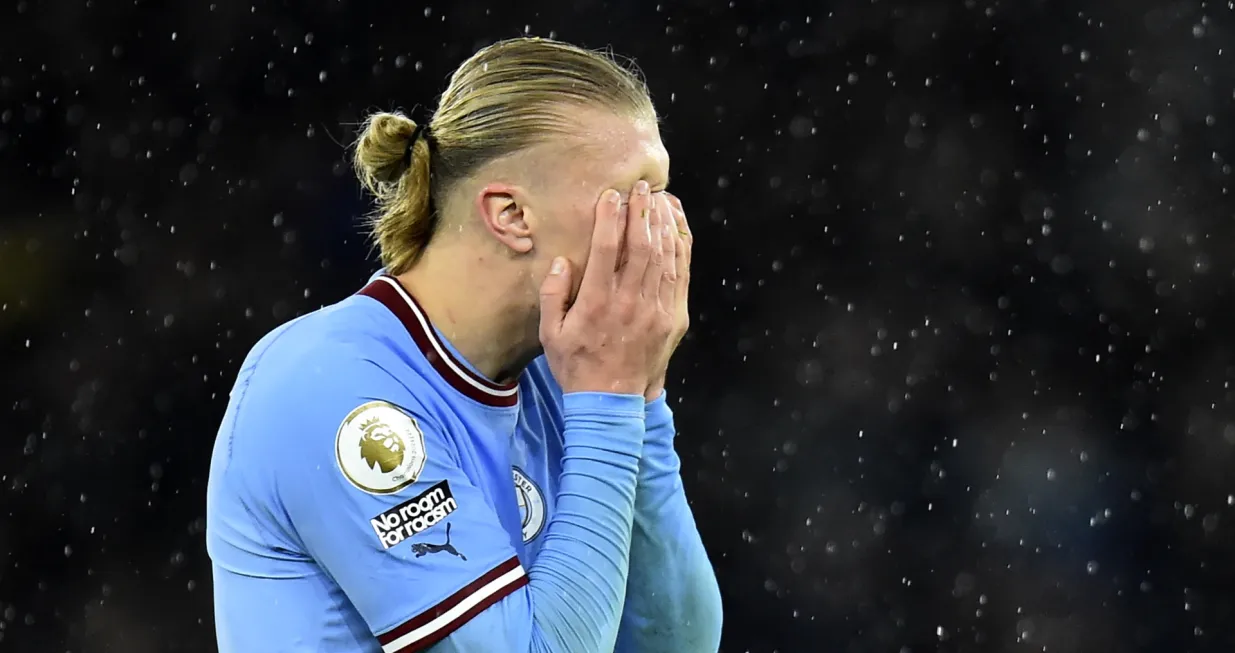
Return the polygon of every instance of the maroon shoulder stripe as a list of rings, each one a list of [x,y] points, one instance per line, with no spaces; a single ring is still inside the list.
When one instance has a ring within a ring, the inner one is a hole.
[[[481,576],[444,600],[401,625],[377,637],[385,653],[412,653],[424,650],[448,636],[469,620],[501,599],[527,584],[529,580],[517,557],[512,557]]]
[[[474,372],[452,355],[450,351],[440,340],[423,310],[416,301],[394,277],[382,276],[373,280],[357,293],[375,299],[388,308],[403,324],[420,350],[438,374],[459,392],[476,401],[490,406],[507,407],[516,405],[518,401],[517,382],[498,384]]]

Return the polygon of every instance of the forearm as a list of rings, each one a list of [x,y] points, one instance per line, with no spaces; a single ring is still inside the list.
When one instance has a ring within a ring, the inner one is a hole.
[[[583,652],[612,650],[620,618],[628,572],[638,462],[641,448],[642,410],[640,397],[583,393],[564,396],[565,447],[555,513],[547,527],[542,547],[528,575],[536,638],[545,640],[535,650]]]
[[[617,651],[670,651],[687,653],[718,650],[722,615],[719,591],[714,574],[686,499],[680,473],[680,460],[673,448],[674,427],[671,412],[662,397],[648,404],[647,428],[643,454],[640,461],[630,555],[630,568]]]
[[[478,653],[498,650],[537,653],[608,653],[614,650],[627,580],[637,471],[644,430],[643,397],[582,392],[563,397],[565,427],[561,479],[554,513],[547,525],[542,548],[528,572],[529,584],[479,613],[434,648],[432,653]]]

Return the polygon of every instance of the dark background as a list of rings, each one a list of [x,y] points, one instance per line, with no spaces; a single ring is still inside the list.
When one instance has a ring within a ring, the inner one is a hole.
[[[1226,0],[1151,3],[1144,0],[900,0],[625,2],[481,2],[5,0],[0,9],[0,650],[35,653],[214,651],[209,566],[204,547],[204,490],[210,449],[232,379],[246,350],[271,327],[354,292],[377,266],[356,220],[366,209],[343,148],[366,111],[433,104],[450,71],[482,44],[528,32],[616,50],[639,61],[663,115],[675,186],[695,229],[694,329],[671,370],[686,483],[726,601],[724,651],[951,652],[1231,651],[1235,646],[1235,320],[1232,315],[1235,22]]]

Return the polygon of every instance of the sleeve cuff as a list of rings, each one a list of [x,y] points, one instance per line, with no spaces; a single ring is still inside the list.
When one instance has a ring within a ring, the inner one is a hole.
[[[643,396],[588,392],[568,393],[563,396],[563,416],[567,438],[567,447],[582,445],[606,451],[627,458],[639,458],[642,449],[645,429]],[[609,457],[609,462],[616,460]]]
[[[411,653],[425,650],[442,640],[476,615],[529,582],[527,575],[517,557],[512,557],[484,574],[454,594],[409,620],[377,637],[384,653]]]
[[[671,431],[673,430],[673,413],[668,403],[667,396],[667,392],[662,392],[660,396],[650,402],[645,403],[645,422],[647,431],[661,430],[667,428]]]
[[[563,410],[564,414],[579,412],[598,413],[609,415],[629,417],[644,417],[644,399],[642,395],[631,395],[596,392],[571,392],[563,395]]]

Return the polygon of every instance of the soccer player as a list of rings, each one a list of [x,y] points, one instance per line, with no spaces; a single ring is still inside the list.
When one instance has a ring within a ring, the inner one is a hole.
[[[372,225],[384,269],[355,295],[275,329],[255,346],[242,365],[215,444],[208,488],[208,548],[213,564],[217,634],[221,653],[324,652],[500,652],[717,651],[722,623],[719,591],[683,491],[673,440],[675,429],[663,389],[669,358],[686,330],[691,234],[679,201],[666,192],[669,162],[643,81],[607,56],[550,40],[514,39],[482,49],[455,71],[432,119],[422,126],[399,114],[380,113],[369,118],[354,154],[359,176],[378,201]]]

